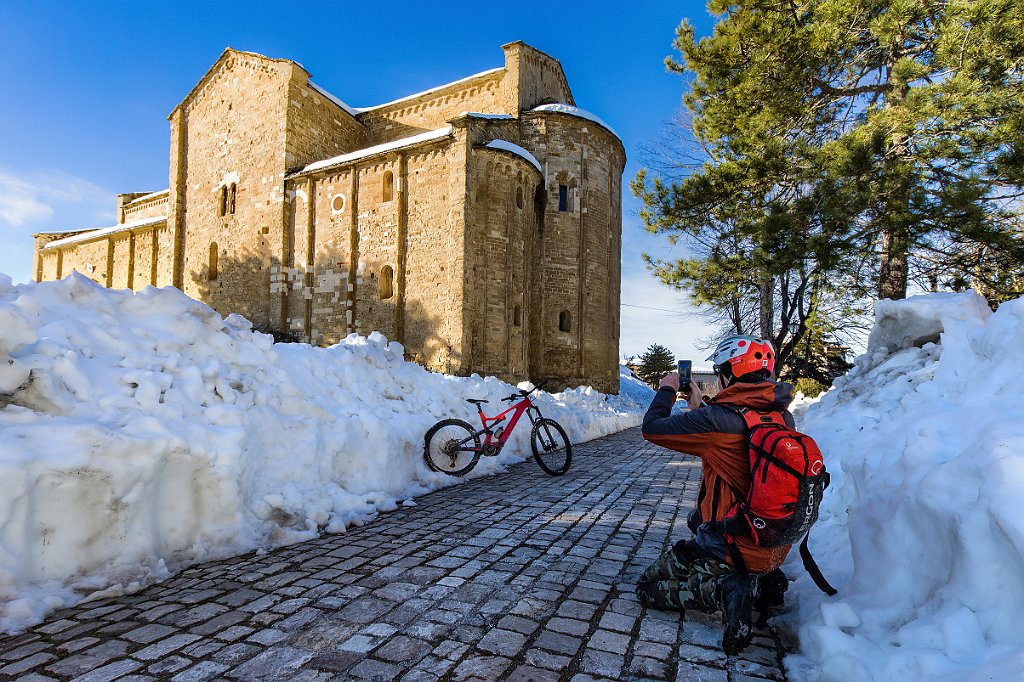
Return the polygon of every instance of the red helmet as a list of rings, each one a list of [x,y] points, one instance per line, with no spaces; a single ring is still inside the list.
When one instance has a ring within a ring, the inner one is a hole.
[[[776,355],[775,350],[770,341],[758,337],[747,335],[735,335],[727,338],[719,344],[712,355],[706,359],[714,363],[716,369],[728,365],[730,376],[739,377],[760,370],[767,370],[770,374],[774,374]]]

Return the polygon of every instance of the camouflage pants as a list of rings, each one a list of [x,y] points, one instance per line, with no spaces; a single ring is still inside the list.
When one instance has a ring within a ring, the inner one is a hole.
[[[683,612],[689,608],[707,613],[723,610],[722,595],[725,581],[734,574],[729,566],[715,558],[697,557],[686,560],[681,559],[674,548],[664,553],[659,559],[645,570],[638,584],[637,591],[645,606],[658,609]]]

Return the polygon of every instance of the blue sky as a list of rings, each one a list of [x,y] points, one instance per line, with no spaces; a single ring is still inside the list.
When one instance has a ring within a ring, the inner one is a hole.
[[[7,2],[0,4],[0,224],[0,271],[23,283],[31,277],[32,232],[113,225],[118,192],[159,190],[168,187],[169,113],[227,46],[300,62],[316,82],[353,107],[384,102],[503,64],[502,44],[519,38],[561,60],[578,105],[608,121],[622,137],[629,157],[624,176],[622,354],[638,354],[652,342],[662,343],[681,357],[704,359],[691,343],[710,331],[682,316],[683,298],[652,278],[639,258],[643,250],[660,257],[674,254],[666,239],[644,233],[628,185],[641,165],[640,145],[654,142],[680,105],[685,82],[662,66],[680,21],[688,16],[702,34],[710,32],[713,21],[700,2],[520,2],[497,5],[414,2],[284,4],[255,2],[180,3],[74,2]]]

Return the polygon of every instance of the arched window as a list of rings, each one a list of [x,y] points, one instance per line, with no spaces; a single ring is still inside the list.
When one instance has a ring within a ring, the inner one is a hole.
[[[518,209],[523,209],[523,192],[522,187],[517,187],[516,192],[516,197],[515,202]]]
[[[571,313],[566,310],[562,310],[559,315],[559,330],[562,332],[571,332],[572,321],[571,320]]]
[[[218,279],[218,246],[216,242],[211,242],[209,249],[208,274],[207,278],[209,282]]]
[[[218,214],[222,216],[226,215],[227,211],[228,201],[228,191],[227,186],[221,186],[219,193],[219,205]]]
[[[522,326],[522,311],[520,305],[515,305],[513,311],[513,325],[517,327]]]
[[[385,265],[381,268],[379,284],[379,295],[381,300],[391,298],[394,294],[394,285],[393,287],[394,273],[393,268],[389,265]]]
[[[562,212],[572,211],[570,202],[569,189],[568,185],[561,184],[559,187],[558,211]]]
[[[393,200],[394,182],[393,174],[390,170],[384,173],[383,179],[382,196],[382,201],[387,202]]]
[[[236,195],[237,187],[235,183],[231,183],[228,194],[227,205],[227,212],[234,215],[236,207]]]

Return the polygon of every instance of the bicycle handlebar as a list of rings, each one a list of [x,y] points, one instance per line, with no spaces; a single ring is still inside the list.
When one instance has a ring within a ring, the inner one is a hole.
[[[548,379],[536,385],[529,391],[524,391],[520,389],[518,393],[513,394],[505,398],[500,399],[504,402],[510,402],[528,396],[535,391],[538,390],[548,383]]]

